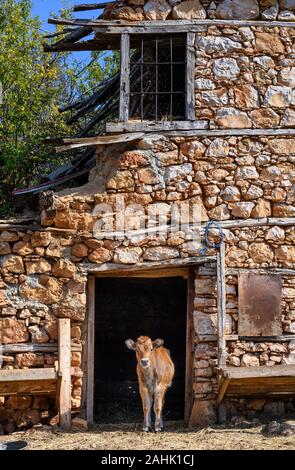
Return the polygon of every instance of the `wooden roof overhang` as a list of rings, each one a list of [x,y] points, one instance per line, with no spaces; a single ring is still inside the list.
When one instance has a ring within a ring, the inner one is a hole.
[[[131,35],[138,34],[189,33],[200,32],[200,27],[209,26],[251,26],[266,27],[270,28],[275,27],[285,27],[295,28],[295,22],[272,21],[274,22],[264,21],[219,20],[202,19],[204,20],[176,20],[154,21],[143,21],[133,22],[120,20],[88,19],[73,19],[49,18],[48,23],[52,24],[65,26],[65,30],[58,33],[60,35],[65,34],[62,39],[52,44],[44,44],[45,51],[52,52],[92,50],[115,50],[120,48],[120,34],[127,33]],[[57,33],[54,33],[45,37],[54,37]],[[91,35],[91,39],[80,41]],[[68,27],[74,28],[69,34]]]

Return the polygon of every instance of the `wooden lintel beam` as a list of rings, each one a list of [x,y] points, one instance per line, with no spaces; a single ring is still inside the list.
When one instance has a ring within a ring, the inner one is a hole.
[[[110,5],[117,3],[118,2],[112,1],[111,2],[107,2],[90,4],[80,4],[74,5],[73,10],[73,11],[78,12],[83,11],[96,10],[103,9]]]

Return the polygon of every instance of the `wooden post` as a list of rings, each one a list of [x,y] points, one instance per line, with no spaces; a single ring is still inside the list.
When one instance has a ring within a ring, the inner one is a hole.
[[[119,113],[119,120],[127,123],[129,116],[129,105],[130,79],[130,38],[128,33],[121,33],[121,59],[120,82],[120,90]]]
[[[186,120],[190,121],[195,120],[195,59],[195,34],[190,32],[191,33],[187,33],[186,56],[186,107],[185,112],[186,116]]]
[[[60,390],[59,409],[60,425],[64,430],[69,431],[71,428],[71,336],[70,319],[58,319],[58,342],[59,364],[59,370],[62,375],[61,379]]]
[[[221,243],[220,249],[217,255],[217,325],[218,347],[218,367],[223,369],[226,365],[226,348],[225,333],[226,311],[226,298],[225,275],[225,247],[224,243]]]
[[[87,334],[87,394],[86,415],[88,423],[93,423],[94,399],[94,364],[95,342],[95,276],[90,274],[88,281],[88,311]]]

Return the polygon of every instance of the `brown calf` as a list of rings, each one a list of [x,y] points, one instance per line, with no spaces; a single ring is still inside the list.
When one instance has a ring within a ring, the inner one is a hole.
[[[142,401],[144,420],[143,431],[149,431],[151,427],[151,409],[154,401],[155,423],[155,432],[162,431],[163,425],[162,413],[164,402],[164,396],[168,387],[170,386],[173,378],[175,369],[168,350],[162,346],[164,342],[161,338],[153,341],[147,336],[140,336],[135,342],[131,339],[126,340],[125,343],[128,348],[136,351],[137,363],[137,372],[139,384],[139,389]]]

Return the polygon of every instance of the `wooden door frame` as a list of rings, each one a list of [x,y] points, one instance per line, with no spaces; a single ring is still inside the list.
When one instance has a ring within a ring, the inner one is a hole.
[[[94,372],[95,350],[95,279],[101,277],[138,277],[149,278],[172,277],[184,277],[187,281],[187,300],[186,323],[186,343],[185,366],[185,388],[184,421],[188,424],[192,409],[193,403],[194,361],[194,342],[195,334],[194,330],[193,313],[195,269],[193,266],[164,269],[148,269],[145,271],[128,271],[100,273],[89,273],[87,287],[87,315],[83,327],[82,333],[83,351],[82,355],[83,379],[81,410],[81,414],[89,423],[93,423],[94,419]]]

